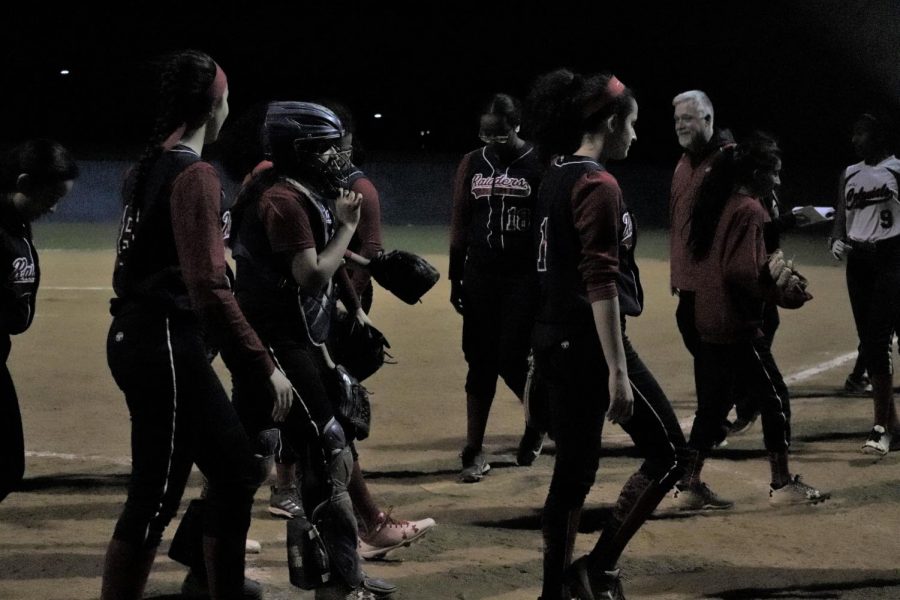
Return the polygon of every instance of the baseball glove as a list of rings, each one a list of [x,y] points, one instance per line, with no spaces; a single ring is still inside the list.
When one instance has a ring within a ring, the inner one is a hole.
[[[782,252],[779,248],[769,256],[767,264],[769,272],[775,284],[775,301],[778,306],[789,309],[795,309],[802,306],[814,297],[808,292],[808,280],[795,269],[792,261],[786,261]]]
[[[411,305],[417,303],[426,292],[431,289],[438,280],[440,276],[437,270],[423,258],[412,253],[401,250],[394,250],[372,258],[368,266],[369,271],[375,280],[383,287],[405,302]]]
[[[341,321],[335,322],[332,327],[329,349],[335,362],[345,367],[358,381],[362,381],[378,371],[385,362],[386,348],[390,348],[390,344],[382,333],[372,325],[361,325],[356,319],[349,317]]]
[[[339,422],[352,426],[355,432],[355,439],[364,440],[369,436],[371,420],[371,406],[367,389],[341,365],[337,365],[333,371],[337,390],[337,396],[333,403]]]

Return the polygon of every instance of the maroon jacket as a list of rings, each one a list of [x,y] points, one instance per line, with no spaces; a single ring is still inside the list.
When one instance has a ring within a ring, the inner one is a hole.
[[[768,272],[764,232],[770,217],[758,198],[735,192],[728,201],[718,224],[709,254],[703,259],[694,263],[703,276],[696,281],[696,325],[702,340],[709,343],[726,344],[752,340],[760,336],[764,301],[771,300],[774,293],[774,283]]]
[[[703,273],[699,271],[692,259],[688,245],[688,238],[690,231],[690,217],[700,187],[713,162],[722,148],[735,143],[729,131],[716,131],[703,150],[697,155],[684,154],[677,164],[673,175],[670,198],[670,285],[675,288],[692,291],[696,289],[697,281],[703,277]]]

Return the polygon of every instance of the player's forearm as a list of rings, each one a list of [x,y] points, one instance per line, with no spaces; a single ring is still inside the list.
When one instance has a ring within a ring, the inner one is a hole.
[[[591,302],[594,323],[608,368],[610,373],[627,374],[627,364],[622,337],[618,296],[610,298]]]
[[[355,226],[341,223],[338,227],[334,235],[322,251],[317,254],[314,249],[297,253],[292,261],[292,274],[296,283],[304,293],[315,293],[329,282],[343,263],[344,255],[355,231]]]

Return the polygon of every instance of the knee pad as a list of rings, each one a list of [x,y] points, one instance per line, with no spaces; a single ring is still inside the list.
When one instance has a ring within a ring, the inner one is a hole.
[[[257,435],[256,447],[254,455],[255,477],[257,487],[265,482],[268,478],[274,466],[276,455],[280,454],[281,442],[280,430],[272,428],[262,431]]]
[[[322,446],[326,456],[332,456],[339,453],[347,446],[347,442],[346,435],[342,427],[333,416],[326,424],[320,435]]]

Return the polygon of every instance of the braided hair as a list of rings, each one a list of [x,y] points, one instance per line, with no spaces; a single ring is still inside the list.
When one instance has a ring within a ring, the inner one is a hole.
[[[735,190],[742,186],[752,186],[757,172],[775,169],[781,158],[781,152],[774,137],[763,132],[754,132],[738,145],[724,147],[712,163],[709,172],[705,177],[698,192],[698,196],[691,213],[688,245],[694,260],[701,260],[709,254],[718,225],[725,207]]]
[[[160,83],[154,128],[134,169],[123,194],[125,204],[139,208],[142,190],[151,167],[164,150],[163,143],[180,125],[186,125],[186,131],[195,130],[207,120],[216,100],[207,93],[216,76],[216,63],[211,57],[200,51],[187,50],[165,56],[161,61]]]
[[[634,93],[628,87],[595,110],[590,110],[591,105],[604,95],[613,78],[611,74],[603,73],[584,76],[567,69],[558,69],[538,77],[533,85],[526,101],[525,121],[526,127],[537,144],[542,158],[547,159],[555,155],[569,154],[577,150],[584,135],[598,132],[609,117],[613,114],[625,119],[633,108]]]

